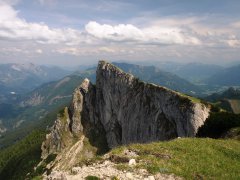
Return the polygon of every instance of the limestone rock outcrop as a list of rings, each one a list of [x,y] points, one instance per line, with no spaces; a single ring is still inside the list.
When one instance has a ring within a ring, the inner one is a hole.
[[[62,141],[62,137],[68,133],[67,138],[79,138],[82,136],[97,138],[101,133],[106,138],[108,146],[111,148],[119,145],[131,143],[142,143],[163,140],[168,140],[179,137],[194,137],[198,129],[205,121],[209,114],[209,108],[199,102],[194,102],[186,96],[179,93],[157,85],[143,82],[132,75],[124,72],[120,69],[113,65],[104,61],[100,61],[97,68],[96,85],[91,84],[87,79],[74,91],[72,104],[69,109],[65,111],[65,126],[57,120],[51,132],[44,143],[42,147],[45,154],[58,151],[66,146],[67,142]],[[98,135],[92,136],[91,132],[98,133]]]
[[[46,139],[42,144],[42,158],[44,159],[50,154],[52,154],[60,152],[66,147],[73,145],[73,143],[77,140],[81,139],[83,132],[82,119],[81,114],[82,116],[84,96],[83,92],[87,93],[88,89],[89,81],[88,79],[84,79],[84,80],[80,86],[75,89],[70,107],[69,108],[65,107],[61,112],[59,112],[57,119],[54,124],[52,128],[50,133],[46,135]]]
[[[200,103],[194,103],[187,97],[182,96],[181,94],[160,86],[143,82],[129,74],[126,73],[111,64],[104,61],[100,61],[97,69],[96,90],[96,104],[95,106],[99,113],[98,116],[100,121],[103,125],[106,132],[107,140],[109,146],[112,147],[122,144],[135,143],[139,142],[141,143],[160,140],[167,140],[179,137],[192,137],[196,135],[198,129],[204,122],[208,116],[209,110],[206,106]]]

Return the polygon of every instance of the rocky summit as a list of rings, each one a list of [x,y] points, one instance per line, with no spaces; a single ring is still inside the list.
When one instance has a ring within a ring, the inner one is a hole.
[[[97,117],[104,127],[106,134],[108,145],[112,147],[123,144],[134,143],[141,143],[160,140],[167,140],[179,137],[191,137],[196,135],[198,129],[204,122],[208,116],[209,110],[203,104],[195,103],[180,94],[163,87],[158,86],[154,84],[149,84],[141,81],[130,74],[125,73],[111,64],[104,61],[100,61],[97,69],[96,94],[95,108],[98,112]]]
[[[45,141],[42,146],[42,157],[45,158],[50,154],[57,153],[62,155],[56,158],[58,162],[63,158],[67,159],[67,162],[76,163],[76,157],[80,157],[84,158],[93,156],[104,144],[110,148],[125,144],[136,143],[143,143],[155,141],[160,141],[173,139],[179,137],[195,137],[199,127],[203,125],[209,114],[209,108],[199,102],[195,102],[185,95],[157,85],[144,82],[130,74],[124,72],[116,66],[104,61],[100,61],[97,68],[96,85],[94,85],[87,79],[74,91],[72,103],[69,108],[65,108],[59,115],[51,131],[47,136]],[[65,163],[61,168],[58,163],[58,169],[67,168]],[[85,150],[88,146],[92,146],[91,150]],[[53,163],[52,167],[57,167]],[[65,152],[65,154],[60,153]]]

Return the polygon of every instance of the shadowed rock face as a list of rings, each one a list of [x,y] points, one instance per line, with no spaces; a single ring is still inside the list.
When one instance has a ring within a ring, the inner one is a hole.
[[[143,82],[139,80],[132,75],[124,72],[115,66],[104,61],[100,61],[97,69],[96,86],[92,85],[86,78],[83,83],[75,90],[71,107],[69,109],[68,125],[71,136],[80,138],[83,134],[89,123],[93,125],[97,132],[99,127],[103,128],[106,134],[107,143],[110,148],[123,144],[134,143],[141,143],[162,140],[167,140],[179,137],[192,137],[196,135],[198,129],[205,121],[209,114],[209,109],[204,105],[200,103],[195,103],[178,93],[163,87]],[[53,128],[52,132],[59,135],[66,130],[66,125],[62,127]],[[48,142],[55,141],[54,136],[48,135]],[[61,144],[61,138],[57,138],[58,143],[47,143],[50,144]],[[45,142],[44,146],[49,148]],[[58,130],[58,133],[54,132]]]
[[[116,67],[104,61],[100,61],[97,69],[96,92],[96,107],[99,113],[98,116],[105,129],[108,143],[111,148],[120,144],[126,144],[136,142],[145,142],[161,140],[167,140],[178,137],[191,137],[196,135],[198,129],[204,122],[208,116],[210,110],[202,104],[194,103],[190,100],[171,90],[152,84],[148,84],[140,81],[130,74],[125,73]]]

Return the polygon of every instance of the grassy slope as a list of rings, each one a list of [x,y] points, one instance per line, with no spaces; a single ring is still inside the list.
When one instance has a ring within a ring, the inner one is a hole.
[[[184,138],[166,142],[159,142],[147,144],[133,144],[126,147],[140,154],[137,160],[140,160],[136,168],[145,168],[152,173],[173,173],[179,176],[183,177],[187,179],[196,179],[200,178],[207,179],[240,179],[240,141],[232,140],[217,140],[206,138]],[[121,147],[114,149],[111,153],[120,155],[125,147]],[[128,166],[123,165],[119,165],[119,167],[123,168]]]
[[[8,132],[1,138],[0,139],[0,150],[1,150],[12,145],[13,145],[19,141],[32,132],[32,130],[36,129],[41,130],[45,130],[47,126],[48,127],[51,127],[55,120],[57,116],[57,113],[65,106],[60,106],[53,110],[49,113],[42,119],[38,121],[33,121],[28,123],[22,127],[19,128],[14,130],[15,131]],[[68,104],[69,103],[65,104],[68,105]]]
[[[20,141],[16,144],[2,151],[0,151],[0,179],[5,179],[3,180],[12,179],[17,179],[21,180],[26,178],[26,174],[30,172],[33,172],[33,167],[37,165],[40,160],[41,150],[41,144],[45,137],[45,133],[42,131],[33,131],[32,133],[22,140]]]
[[[28,96],[24,97],[23,100],[27,100],[31,98],[34,94],[38,94],[44,97],[44,101],[40,104],[36,106],[30,106],[26,108],[22,108],[22,111],[13,110],[7,111],[7,114],[17,114],[10,118],[5,118],[5,121],[13,124],[20,120],[25,120],[21,125],[21,126],[15,129],[9,129],[0,139],[0,149],[7,147],[12,144],[18,141],[24,137],[33,129],[41,125],[42,126],[46,125],[45,128],[49,125],[51,126],[56,117],[57,112],[64,107],[69,105],[72,97],[72,93],[77,86],[82,82],[83,78],[78,76],[68,76],[58,81],[45,84],[31,92]],[[49,120],[50,119],[52,120],[49,124],[45,119]],[[66,97],[64,98],[57,98],[55,97]],[[45,124],[41,123],[45,120]]]

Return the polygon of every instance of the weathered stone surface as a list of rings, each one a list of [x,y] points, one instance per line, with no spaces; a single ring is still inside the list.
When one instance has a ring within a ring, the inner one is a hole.
[[[181,180],[183,179],[172,174],[162,174],[158,173],[155,175],[150,174],[146,169],[142,169],[132,168],[131,171],[123,171],[116,168],[116,164],[112,162],[108,161],[105,161],[101,163],[98,163],[86,166],[78,167],[74,167],[69,171],[52,171],[51,175],[46,176],[43,178],[44,180],[51,179],[58,179],[77,180],[82,180],[86,179],[87,176],[95,176],[105,180],[111,180],[115,178],[119,179],[120,180],[128,180],[126,179],[141,180],[145,179],[148,180]]]
[[[75,89],[75,90],[73,94],[73,98],[72,103],[70,107],[70,110],[72,114],[70,127],[73,134],[78,137],[81,136],[81,132],[83,131],[82,121],[81,123],[82,118],[82,114],[84,101],[84,97],[83,97],[88,91],[89,81],[88,79],[84,79],[82,83],[79,87],[80,88]]]
[[[198,103],[194,103],[187,98],[180,95],[180,94],[163,87],[152,84],[148,84],[141,81],[131,75],[124,72],[115,66],[104,61],[100,61],[97,69],[96,92],[96,107],[99,113],[98,116],[105,129],[108,143],[110,147],[112,147],[123,144],[138,142],[142,143],[159,140],[167,140],[179,137],[190,137],[195,136],[199,127],[203,124],[209,113],[209,109],[205,105]]]
[[[47,137],[43,145],[43,157],[50,153],[57,152],[71,144],[71,139],[77,138],[79,140],[84,134],[91,141],[93,131],[96,137],[102,134],[105,136],[109,147],[114,147],[122,144],[137,143],[142,143],[161,140],[167,140],[179,137],[192,137],[196,135],[198,129],[205,121],[209,114],[209,109],[203,104],[193,102],[188,98],[178,93],[163,87],[143,82],[139,80],[132,75],[124,72],[115,66],[104,61],[100,61],[97,69],[96,86],[92,85],[86,78],[83,82],[73,93],[73,99],[70,108],[66,108],[64,112],[64,118],[58,118],[51,132]]]
[[[135,159],[130,159],[129,162],[129,166],[135,166],[137,164]]]
[[[58,171],[55,171],[51,172],[52,173],[48,176],[43,178],[46,180],[67,180],[67,177],[65,173],[63,172]]]
[[[66,107],[64,110],[59,112],[57,119],[54,124],[52,128],[50,133],[46,135],[46,140],[42,144],[42,158],[44,162],[47,157],[51,154],[57,154],[56,158],[52,162],[48,164],[48,169],[59,170],[65,170],[70,168],[76,164],[82,161],[93,157],[97,153],[101,153],[106,151],[108,146],[106,141],[105,132],[100,122],[96,118],[96,123],[94,120],[96,116],[95,107],[94,105],[95,101],[95,87],[89,83],[89,79],[85,79],[80,86],[76,88],[73,94],[72,102],[69,108]]]
[[[42,147],[42,158],[46,158],[49,154],[60,152],[62,150],[66,147],[73,144],[73,138],[81,139],[82,135],[83,135],[82,116],[83,113],[84,95],[88,92],[89,80],[85,78],[81,85],[77,88],[75,90],[73,94],[72,102],[69,108],[66,107],[63,112],[58,115],[58,117],[53,126],[50,133],[46,135],[46,140],[43,142]]]
[[[42,148],[41,146],[42,152],[42,158],[45,159],[49,154],[53,154],[59,152],[63,149],[68,145],[72,138],[72,135],[69,129],[70,120],[68,112],[68,108],[66,107],[60,116],[59,114],[52,128],[50,133],[46,135],[46,139],[42,144]]]

